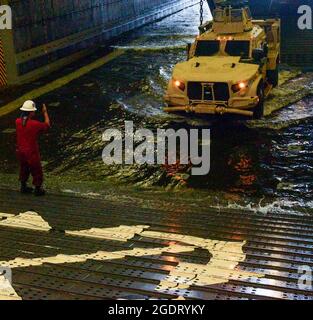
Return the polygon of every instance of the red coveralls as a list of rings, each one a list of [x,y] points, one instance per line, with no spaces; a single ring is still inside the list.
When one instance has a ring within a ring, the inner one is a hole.
[[[20,180],[22,183],[26,183],[31,173],[33,180],[33,185],[36,187],[40,187],[43,183],[43,173],[39,149],[38,140],[39,135],[45,132],[49,129],[49,125],[43,123],[36,120],[28,119],[26,124],[23,128],[21,117],[16,120],[17,144],[17,155],[20,162]]]

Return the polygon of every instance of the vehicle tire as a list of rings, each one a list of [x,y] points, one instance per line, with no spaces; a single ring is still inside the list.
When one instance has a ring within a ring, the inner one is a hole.
[[[277,86],[279,82],[279,68],[277,63],[275,70],[270,70],[267,72],[267,76],[269,83],[273,85],[273,87],[277,87]]]
[[[259,119],[263,117],[264,115],[264,102],[265,98],[264,89],[264,84],[262,83],[260,83],[257,90],[257,94],[259,98],[259,102],[257,106],[254,108],[254,112],[253,117],[255,119]]]

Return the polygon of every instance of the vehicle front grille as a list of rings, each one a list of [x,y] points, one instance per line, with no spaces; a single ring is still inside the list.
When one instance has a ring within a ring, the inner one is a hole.
[[[227,83],[221,83],[217,82],[213,83],[197,82],[188,82],[188,86],[187,90],[188,96],[190,100],[207,101],[228,101],[230,97],[229,92],[229,87]]]

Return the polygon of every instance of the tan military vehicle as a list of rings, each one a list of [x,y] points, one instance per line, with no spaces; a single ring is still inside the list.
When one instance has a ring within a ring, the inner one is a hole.
[[[234,114],[261,119],[264,113],[264,100],[272,88],[278,85],[278,69],[280,58],[280,19],[258,20],[253,20],[248,7],[233,8],[229,6],[218,6],[214,12],[214,19],[200,27],[200,34],[192,45],[188,45],[188,61],[178,63],[174,69],[172,78],[169,83],[165,99],[167,105],[164,110],[170,113],[184,112],[202,114]]]

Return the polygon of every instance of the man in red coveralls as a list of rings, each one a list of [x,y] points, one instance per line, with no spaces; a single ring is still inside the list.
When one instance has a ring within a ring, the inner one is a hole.
[[[20,171],[21,193],[32,193],[33,189],[27,186],[27,182],[30,175],[31,174],[33,178],[33,184],[35,187],[35,196],[41,196],[45,195],[45,191],[42,186],[43,182],[43,173],[40,156],[38,141],[39,135],[45,133],[50,127],[50,121],[46,106],[44,104],[42,110],[44,118],[44,123],[33,119],[37,110],[35,103],[32,101],[26,101],[20,110],[22,111],[21,117],[16,120],[17,144],[17,155],[20,162]]]

